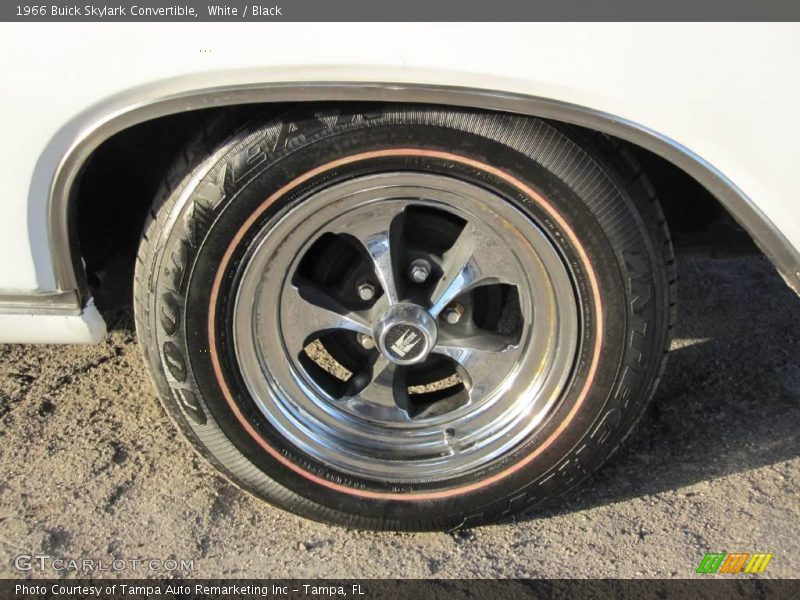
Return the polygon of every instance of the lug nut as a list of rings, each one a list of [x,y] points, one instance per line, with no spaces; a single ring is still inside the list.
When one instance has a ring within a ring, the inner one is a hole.
[[[409,278],[414,282],[420,284],[426,281],[430,273],[430,263],[426,260],[422,259],[418,259],[413,261],[410,265],[408,273]]]
[[[464,307],[458,303],[454,303],[445,308],[443,316],[445,321],[449,324],[457,324],[463,316],[464,312]]]
[[[357,288],[357,292],[359,296],[362,300],[367,301],[372,300],[375,296],[375,286],[368,282],[364,282],[359,284]]]
[[[375,346],[374,340],[369,336],[361,333],[357,335],[358,341],[363,348],[367,350],[372,350]]]

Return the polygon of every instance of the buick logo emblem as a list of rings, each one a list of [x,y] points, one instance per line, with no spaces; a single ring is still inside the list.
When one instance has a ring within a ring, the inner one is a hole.
[[[374,338],[380,351],[386,359],[395,364],[402,365],[408,365],[420,363],[425,361],[437,338],[437,332],[436,323],[432,316],[422,307],[408,303],[401,303],[390,307],[382,314],[373,326]]]
[[[412,360],[421,354],[426,349],[422,332],[416,326],[405,324],[400,324],[391,328],[387,334],[385,340],[385,346],[393,357],[400,360]]]

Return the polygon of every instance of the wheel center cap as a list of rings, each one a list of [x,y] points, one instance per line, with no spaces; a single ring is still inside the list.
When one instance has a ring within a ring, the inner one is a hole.
[[[376,321],[373,328],[374,336],[380,351],[390,362],[400,365],[408,365],[418,363],[425,360],[436,342],[437,334],[436,322],[427,311],[418,305],[407,303],[401,303],[388,308]]]

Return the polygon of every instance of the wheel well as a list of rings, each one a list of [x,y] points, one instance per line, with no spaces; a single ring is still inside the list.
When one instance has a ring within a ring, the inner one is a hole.
[[[92,153],[79,178],[73,213],[79,251],[85,267],[90,290],[101,311],[128,304],[132,297],[133,272],[140,236],[154,197],[161,182],[173,161],[206,120],[213,118],[220,111],[253,110],[252,104],[239,107],[231,107],[196,110],[153,119],[121,131],[105,141]],[[676,246],[713,244],[716,250],[739,248],[755,248],[748,234],[736,224],[719,201],[692,177],[665,159],[639,146],[620,140],[637,158],[653,184],[660,199]]]

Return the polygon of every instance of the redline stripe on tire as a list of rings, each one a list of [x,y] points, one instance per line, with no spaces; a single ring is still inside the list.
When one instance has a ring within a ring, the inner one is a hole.
[[[600,355],[603,335],[603,312],[599,288],[594,271],[586,253],[575,234],[560,214],[538,193],[518,179],[494,167],[469,158],[446,152],[409,148],[400,148],[361,153],[335,160],[315,168],[296,178],[268,197],[248,218],[234,236],[221,261],[212,285],[208,316],[209,351],[217,381],[229,407],[248,435],[276,460],[296,473],[319,485],[347,494],[365,498],[401,501],[420,501],[446,498],[478,490],[501,480],[517,471],[532,461],[557,439],[568,426],[579,410],[592,385]],[[285,457],[263,439],[244,416],[233,398],[224,376],[217,353],[215,323],[218,294],[222,280],[228,264],[239,243],[258,217],[281,197],[306,181],[336,167],[370,159],[400,156],[418,156],[452,161],[490,173],[520,190],[547,212],[562,229],[576,249],[586,270],[597,314],[594,350],[586,381],[574,405],[555,430],[534,451],[508,468],[482,480],[463,486],[440,491],[402,494],[364,490],[338,484],[312,474]]]

